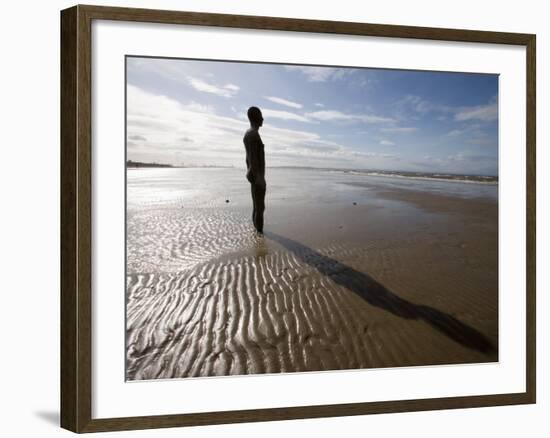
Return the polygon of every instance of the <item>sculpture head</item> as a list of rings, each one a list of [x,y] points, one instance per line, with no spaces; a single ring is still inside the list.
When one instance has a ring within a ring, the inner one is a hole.
[[[256,127],[261,127],[263,124],[263,117],[261,111],[258,107],[253,106],[248,109],[247,114],[249,120],[251,124],[251,126]]]

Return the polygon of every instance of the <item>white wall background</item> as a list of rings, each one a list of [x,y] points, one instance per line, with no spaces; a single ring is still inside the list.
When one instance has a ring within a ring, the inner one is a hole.
[[[69,432],[58,429],[59,379],[59,97],[59,10],[74,5],[67,0],[5,2],[0,20],[0,106],[1,110],[0,153],[0,255],[2,304],[0,308],[0,433],[4,436],[69,436]],[[87,2],[95,4],[318,19],[537,33],[538,113],[537,117],[538,195],[538,401],[537,405],[293,421],[105,434],[111,436],[176,437],[185,433],[187,437],[230,437],[257,436],[268,437],[315,435],[319,437],[342,435],[428,437],[457,437],[490,435],[501,437],[545,437],[543,426],[549,427],[545,414],[550,406],[548,395],[549,385],[543,369],[549,364],[548,349],[542,349],[550,327],[543,317],[549,310],[545,296],[550,280],[546,271],[550,234],[543,224],[550,222],[548,202],[548,178],[542,171],[550,165],[549,152],[542,147],[548,141],[549,129],[543,122],[549,119],[550,92],[545,79],[550,77],[549,55],[550,33],[545,2],[530,0],[520,2],[465,0],[458,2],[387,0],[380,2],[361,2],[352,0],[301,2],[294,0],[276,0],[268,3],[250,0],[122,1],[113,0],[106,2]]]

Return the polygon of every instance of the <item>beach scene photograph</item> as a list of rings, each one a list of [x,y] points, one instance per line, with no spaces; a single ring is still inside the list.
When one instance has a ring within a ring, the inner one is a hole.
[[[322,66],[126,56],[126,282],[125,373],[128,381],[428,366],[489,363],[499,361],[498,310],[499,153],[498,75],[477,73],[398,70],[345,66]]]

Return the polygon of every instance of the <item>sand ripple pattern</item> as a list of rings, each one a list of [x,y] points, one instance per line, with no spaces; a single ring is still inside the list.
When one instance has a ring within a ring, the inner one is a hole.
[[[169,209],[146,210],[135,213],[128,217],[127,238],[127,267],[128,273],[146,272],[175,272],[190,268],[201,263],[249,246],[253,240],[254,234],[250,232],[250,228],[243,213],[235,211],[225,211],[218,209],[208,209],[206,213],[200,210],[180,209],[173,208]]]
[[[202,241],[196,236],[205,236],[207,257],[218,254],[221,248],[255,245],[260,248],[265,244],[253,237],[251,242],[243,242],[238,219],[230,214],[222,214],[211,221],[225,221],[237,230],[206,239],[219,226],[211,227],[212,222],[199,223],[192,218],[157,218],[152,214],[137,218],[141,228],[150,224],[149,233],[135,246],[144,245],[140,260],[154,259],[173,258],[173,272],[150,273],[136,262],[127,275],[127,378],[131,380],[307,371],[491,361],[499,357],[494,347],[497,341],[496,298],[497,272],[477,271],[474,247],[466,256],[461,242],[448,235],[423,249],[423,241],[385,240],[354,248],[337,242],[320,249],[313,249],[281,236],[266,234],[266,241],[277,244],[266,250],[201,262],[205,249],[186,244],[185,236],[194,235],[193,241]],[[433,256],[422,266],[414,263],[419,251],[429,251]],[[452,300],[453,314],[444,312],[448,301]],[[153,245],[148,241],[161,238],[167,240]],[[437,263],[438,257],[445,257],[448,263]],[[136,254],[130,252],[129,260],[135,260]],[[161,234],[157,228],[166,226]]]

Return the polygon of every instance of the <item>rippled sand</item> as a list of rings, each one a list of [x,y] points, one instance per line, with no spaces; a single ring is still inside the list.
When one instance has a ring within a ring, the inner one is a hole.
[[[131,209],[128,214],[127,311],[127,376],[129,380],[347,369],[498,361],[498,288],[497,205],[491,200],[467,199],[395,190],[382,192],[368,202],[342,205],[285,204],[267,203],[265,236],[259,237],[253,230],[246,205],[226,205],[182,208],[176,205]]]

